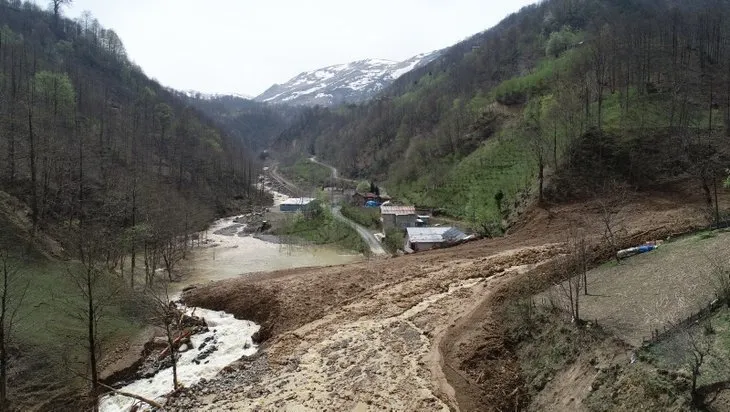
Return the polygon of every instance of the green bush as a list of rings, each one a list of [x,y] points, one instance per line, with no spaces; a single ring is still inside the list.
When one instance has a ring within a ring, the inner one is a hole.
[[[567,26],[558,31],[551,33],[548,39],[546,47],[546,55],[553,57],[559,57],[564,52],[577,44],[578,40],[578,36]]]
[[[378,208],[368,208],[349,205],[343,205],[341,211],[344,216],[353,221],[363,226],[373,229],[379,229],[380,225],[380,213]]]
[[[385,234],[386,236],[383,243],[387,251],[393,254],[399,250],[403,248],[405,241],[405,235],[404,231],[394,228],[386,230]]]

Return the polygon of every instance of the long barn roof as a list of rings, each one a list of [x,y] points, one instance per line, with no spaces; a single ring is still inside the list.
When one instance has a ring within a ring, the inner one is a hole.
[[[466,235],[458,229],[453,227],[410,227],[405,230],[407,230],[408,238],[411,243],[430,243],[455,242],[465,239]]]
[[[386,205],[380,207],[381,211],[381,214],[387,215],[388,214],[393,214],[398,216],[409,215],[414,215],[416,214],[414,206],[400,206]]]

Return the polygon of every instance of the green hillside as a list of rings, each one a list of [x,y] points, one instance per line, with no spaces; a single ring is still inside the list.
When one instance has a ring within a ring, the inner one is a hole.
[[[450,215],[472,221],[474,227],[490,232],[502,225],[502,218],[512,219],[527,199],[539,199],[547,201],[590,195],[616,181],[642,190],[673,179],[693,179],[711,204],[710,188],[722,177],[727,161],[727,136],[730,123],[730,51],[726,45],[730,34],[726,20],[728,1],[677,2],[666,0],[586,1],[550,0],[526,7],[503,20],[500,24],[446,50],[441,58],[402,77],[371,103],[332,109],[312,109],[276,140],[279,150],[312,153],[340,168],[347,175],[384,181],[390,193],[423,207],[439,208]],[[500,193],[504,196],[499,203],[494,198]]]

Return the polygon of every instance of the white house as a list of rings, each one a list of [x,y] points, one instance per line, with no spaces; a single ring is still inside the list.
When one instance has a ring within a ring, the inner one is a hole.
[[[467,237],[463,232],[456,228],[452,227],[406,227],[407,234],[405,247],[417,251],[424,251],[438,247],[442,247],[457,243]]]

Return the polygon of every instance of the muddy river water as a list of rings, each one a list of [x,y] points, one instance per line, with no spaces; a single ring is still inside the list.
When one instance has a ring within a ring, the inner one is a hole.
[[[350,263],[362,260],[363,256],[357,253],[338,250],[327,246],[308,246],[279,244],[240,234],[244,227],[235,224],[233,217],[219,220],[212,225],[207,234],[207,243],[202,247],[194,250],[188,265],[190,274],[178,287],[232,278],[254,272],[269,271],[299,267],[336,265]]]
[[[242,232],[245,226],[234,221],[235,216],[216,221],[202,237],[201,246],[191,251],[191,257],[185,261],[185,270],[188,274],[182,281],[173,283],[171,291],[177,294],[187,286],[237,277],[256,272],[269,271],[298,267],[335,265],[355,262],[363,259],[363,255],[341,251],[331,247],[287,245],[270,242],[253,237]],[[208,324],[210,331],[193,337],[188,349],[180,355],[178,362],[179,383],[187,387],[203,379],[211,379],[224,367],[243,356],[250,356],[258,350],[250,338],[258,329],[258,325],[245,320],[239,320],[228,314],[196,308],[185,308],[189,312],[203,317]],[[167,368],[150,377],[135,381],[119,389],[155,400],[164,401],[164,395],[172,390],[172,368]],[[100,408],[103,412],[124,412],[133,410],[139,404],[134,399],[118,395],[102,397]],[[275,208],[287,197],[275,192]]]

